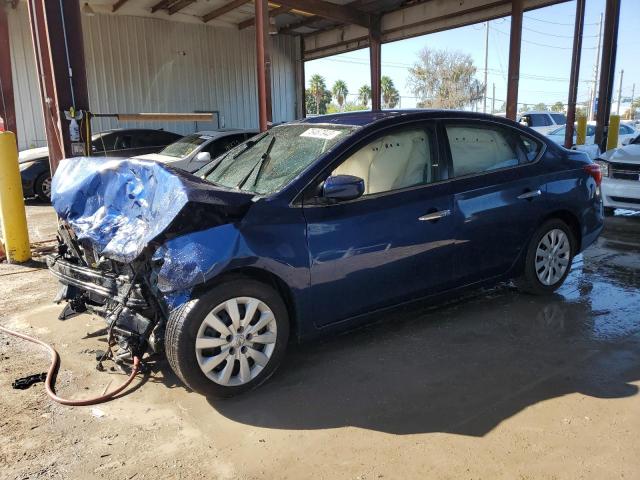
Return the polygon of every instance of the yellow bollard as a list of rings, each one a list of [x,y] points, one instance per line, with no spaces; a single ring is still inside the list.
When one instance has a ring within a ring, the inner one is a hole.
[[[14,132],[0,132],[0,219],[8,263],[16,263],[25,262],[31,259],[31,255],[21,178],[19,168],[17,146]]]
[[[581,115],[577,117],[576,141],[576,145],[584,145],[586,140],[587,124],[587,120],[586,116]]]
[[[607,132],[607,151],[613,149],[617,148],[618,144],[619,133],[620,125],[620,115],[611,115]]]

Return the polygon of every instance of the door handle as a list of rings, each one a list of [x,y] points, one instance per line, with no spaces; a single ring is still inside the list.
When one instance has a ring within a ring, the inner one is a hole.
[[[420,217],[419,218],[420,221],[433,221],[450,215],[451,211],[447,209],[448,210],[443,210],[432,212]]]
[[[532,191],[528,191],[522,194],[517,197],[519,199],[525,199],[529,200],[535,197],[543,195],[540,189]]]

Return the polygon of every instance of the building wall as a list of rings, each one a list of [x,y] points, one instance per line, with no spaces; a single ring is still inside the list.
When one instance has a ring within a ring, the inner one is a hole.
[[[95,113],[173,112],[220,111],[221,127],[258,128],[258,117],[254,31],[189,24],[148,18],[110,15],[97,15],[93,17],[83,17],[83,29],[90,108]],[[26,5],[22,2],[18,9],[9,13],[12,58],[19,145],[21,149],[45,144],[43,120]],[[295,119],[295,62],[299,55],[292,37],[276,36],[272,44],[272,90],[274,123]],[[119,122],[109,119],[95,119],[92,125],[94,131],[120,127],[140,127],[163,128],[180,133],[215,127],[215,122],[196,125],[192,122]]]

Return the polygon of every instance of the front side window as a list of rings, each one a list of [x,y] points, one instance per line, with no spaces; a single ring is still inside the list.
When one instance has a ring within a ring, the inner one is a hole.
[[[499,127],[469,124],[453,125],[445,125],[446,134],[449,144],[453,166],[453,173],[456,177],[516,166],[519,164],[517,137],[511,132]]]
[[[438,164],[432,153],[433,136],[430,131],[423,128],[408,128],[386,134],[369,143],[350,156],[333,171],[331,175],[352,175],[363,179],[365,184],[365,195],[369,195],[396,190],[433,182],[438,179]]]
[[[214,184],[260,194],[271,194],[281,189],[335,145],[348,137],[358,127],[337,125],[288,124],[275,127],[229,150],[216,165],[213,170],[202,169],[198,174]]]

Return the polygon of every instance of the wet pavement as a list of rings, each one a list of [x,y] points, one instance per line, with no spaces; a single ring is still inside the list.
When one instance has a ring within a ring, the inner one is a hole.
[[[96,420],[89,409],[53,408],[37,387],[25,392],[7,391],[8,380],[34,372],[28,346],[0,342],[0,416],[9,435],[0,441],[0,467],[13,478],[47,470],[66,478],[180,478],[506,478],[640,478],[640,292],[640,214],[610,217],[599,241],[576,259],[570,276],[558,293],[544,298],[520,294],[510,285],[472,292],[455,301],[436,306],[422,305],[393,312],[374,325],[336,337],[292,347],[276,375],[258,390],[229,401],[212,401],[183,388],[162,359],[153,363],[142,385],[129,395],[100,407],[105,417]],[[61,394],[102,390],[113,375],[95,372],[94,350],[103,347],[102,323],[86,315],[62,323],[54,320],[61,307],[41,301],[0,320],[54,342],[64,361],[60,385]],[[37,277],[43,289],[54,290],[55,282]],[[52,416],[44,426],[37,420],[43,410]],[[131,444],[136,446],[135,461],[131,457]],[[36,404],[34,414],[24,410]],[[23,347],[28,355],[15,353]]]

